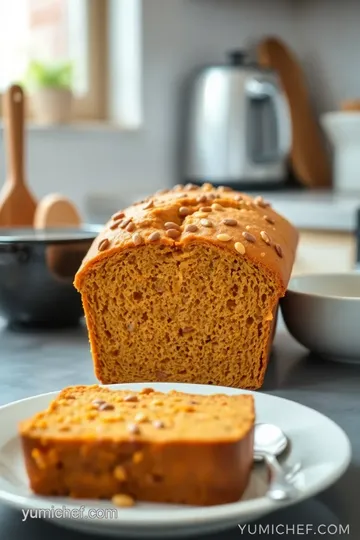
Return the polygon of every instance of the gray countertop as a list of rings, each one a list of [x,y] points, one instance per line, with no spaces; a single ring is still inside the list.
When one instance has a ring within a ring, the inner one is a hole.
[[[273,526],[265,538],[283,538],[286,523],[289,536],[304,536],[303,527],[307,524],[313,525],[315,531],[317,525],[322,525],[322,532],[329,525],[329,534],[321,534],[320,538],[333,539],[343,538],[345,534],[335,534],[335,525],[349,526],[350,532],[346,537],[358,540],[360,536],[360,514],[358,508],[360,487],[360,366],[327,363],[309,354],[289,336],[280,323],[276,337],[273,355],[262,391],[291,399],[318,410],[337,422],[346,432],[352,443],[353,453],[351,465],[343,477],[333,486],[319,496],[285,510],[280,510],[262,520],[261,524]],[[86,384],[96,382],[93,373],[86,331],[84,327],[72,330],[53,332],[13,332],[0,325],[0,404],[42,393],[57,390],[69,384]],[[21,522],[21,513],[0,504],[0,538],[16,540],[87,540],[99,538],[76,533],[36,519]],[[229,540],[243,538],[255,538],[253,529],[249,528],[242,533],[239,529],[205,538],[215,540]]]
[[[360,192],[343,193],[327,190],[286,190],[261,193],[250,193],[254,196],[262,195],[271,203],[275,210],[292,222],[297,228],[302,229],[343,232],[354,232],[357,227],[357,212],[360,207]],[[129,205],[135,200],[141,200],[147,196],[145,192],[138,193],[126,192],[121,195],[115,194],[108,195],[101,193],[88,196],[87,203],[88,220],[95,223],[104,223],[116,211]]]
[[[360,193],[339,193],[327,190],[295,191],[287,191],[271,194],[267,194],[266,198],[271,203],[275,210],[292,222],[297,228],[302,229],[330,231],[337,232],[354,232],[357,227],[357,212],[360,207]]]

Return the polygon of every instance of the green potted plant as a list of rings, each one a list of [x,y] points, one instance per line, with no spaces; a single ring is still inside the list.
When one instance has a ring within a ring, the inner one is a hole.
[[[33,114],[36,121],[42,124],[56,124],[68,122],[71,118],[71,112],[73,95],[71,87],[72,81],[72,66],[70,62],[54,63],[46,63],[38,61],[32,61],[29,65],[25,80],[25,84],[29,89]]]

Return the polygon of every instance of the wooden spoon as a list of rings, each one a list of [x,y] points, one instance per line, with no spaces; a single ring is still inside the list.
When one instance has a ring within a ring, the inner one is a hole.
[[[36,209],[34,220],[34,226],[37,229],[52,228],[76,228],[80,226],[82,221],[77,210],[70,200],[63,196],[55,193],[45,196],[39,203]]]
[[[39,203],[36,209],[34,220],[34,229],[44,229],[59,228],[63,229],[66,235],[66,228],[77,228],[81,226],[81,219],[76,207],[65,197],[56,193],[45,196]],[[46,252],[46,259],[48,269],[56,280],[66,283],[73,280],[76,271],[80,265],[81,261],[89,247],[89,242],[69,242],[47,245]]]
[[[26,185],[24,171],[24,94],[21,86],[13,85],[9,89],[4,95],[3,102],[6,125],[5,133],[6,139],[8,173],[7,178],[0,193],[0,226],[15,227],[19,227],[32,226],[36,206],[36,202]]]
[[[303,71],[292,51],[280,39],[273,37],[265,38],[257,47],[257,54],[260,65],[270,68],[278,73],[289,104],[292,123],[292,140],[291,161],[295,174],[302,183],[310,187],[325,187],[331,184],[332,176],[330,160],[325,147],[325,142],[311,106],[310,98]]]

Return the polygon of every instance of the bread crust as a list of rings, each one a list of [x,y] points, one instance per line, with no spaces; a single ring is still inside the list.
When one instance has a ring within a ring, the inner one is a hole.
[[[110,257],[115,253],[130,249],[136,249],[145,244],[152,244],[151,236],[159,231],[160,236],[156,243],[178,247],[185,246],[190,243],[209,243],[221,249],[228,250],[254,262],[268,271],[277,279],[280,298],[285,294],[295,258],[299,235],[295,227],[271,208],[269,204],[260,197],[253,198],[248,195],[225,188],[215,188],[207,183],[199,188],[191,185],[178,187],[158,193],[119,212],[112,217],[92,244],[75,277],[74,284],[80,293],[87,275],[102,259]],[[181,236],[172,238],[167,235],[165,223],[177,223],[181,228]],[[237,226],[226,226],[223,219],[236,219]],[[237,252],[235,246],[239,241],[245,248],[244,255]],[[231,235],[231,241],[218,240],[221,234]],[[196,225],[199,230],[189,233],[186,229],[190,225]],[[135,224],[135,229],[128,232],[126,222]],[[207,227],[200,222],[204,219],[209,220],[213,226]],[[180,216],[182,208],[188,208],[190,213],[184,216]],[[256,238],[254,242],[246,238],[246,232]],[[202,212],[203,208],[211,208],[210,212]],[[275,246],[279,246],[282,256],[279,255]],[[269,239],[270,245],[264,239],[266,234]],[[222,210],[216,210],[216,205],[220,205]],[[99,250],[105,244],[107,248]]]

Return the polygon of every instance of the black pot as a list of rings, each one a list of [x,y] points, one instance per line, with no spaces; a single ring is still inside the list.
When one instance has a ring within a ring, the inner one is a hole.
[[[99,232],[99,227],[90,226],[77,229],[50,229],[42,231],[31,229],[0,229],[0,315],[6,319],[12,327],[60,327],[77,325],[84,315],[80,295],[73,286],[74,277],[80,265],[92,242]]]

